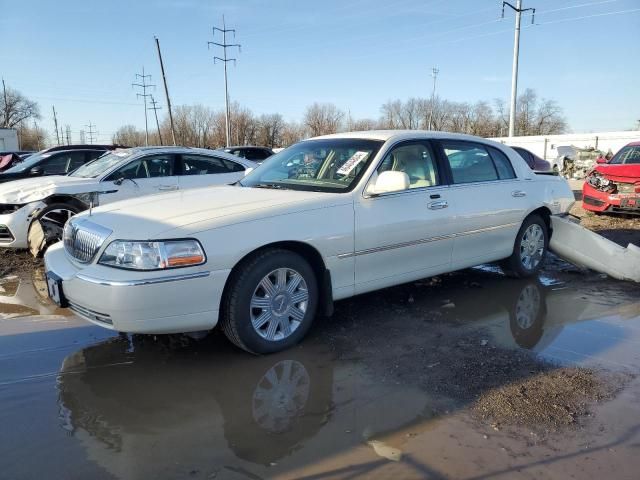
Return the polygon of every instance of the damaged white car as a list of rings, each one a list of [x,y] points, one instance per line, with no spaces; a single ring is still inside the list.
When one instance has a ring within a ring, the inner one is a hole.
[[[70,217],[88,208],[124,199],[157,193],[218,184],[231,184],[244,177],[246,173],[257,167],[256,163],[221,152],[183,147],[141,147],[119,150],[105,155],[79,168],[68,176],[56,176],[19,180],[0,185],[0,247],[11,248],[29,248],[35,255],[62,238],[62,228]]]
[[[548,250],[551,216],[565,214],[574,202],[574,195],[563,177],[535,174],[515,151],[498,143],[466,135],[413,131],[376,131],[339,134],[303,141],[275,155],[235,185],[138,199],[106,206],[73,217],[65,226],[64,241],[50,247],[45,258],[50,297],[92,323],[117,331],[158,334],[210,330],[219,322],[228,338],[239,347],[254,353],[269,353],[292,346],[306,334],[316,314],[331,314],[333,301],[395,285],[488,262],[500,261],[506,271],[515,276],[530,276],[538,272]]]

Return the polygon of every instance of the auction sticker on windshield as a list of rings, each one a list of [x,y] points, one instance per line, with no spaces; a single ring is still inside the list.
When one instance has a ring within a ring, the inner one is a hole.
[[[343,175],[347,175],[360,163],[367,158],[370,152],[361,151],[357,151],[341,166],[337,173]]]

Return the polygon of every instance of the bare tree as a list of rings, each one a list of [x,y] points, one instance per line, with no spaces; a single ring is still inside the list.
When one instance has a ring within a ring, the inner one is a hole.
[[[526,89],[518,98],[516,112],[516,135],[545,135],[565,133],[568,127],[566,120],[563,115],[562,110],[555,101],[546,99],[539,99],[537,93],[532,89]],[[503,126],[508,125],[508,110],[504,101],[499,99],[495,101],[500,125]]]
[[[29,120],[36,120],[41,118],[38,105],[36,102],[28,99],[19,92],[11,88],[6,88],[6,104],[5,97],[0,91],[0,125],[9,128],[15,128]]]
[[[294,122],[290,122],[285,125],[282,130],[281,141],[280,146],[285,147],[289,146],[301,140],[306,137],[305,130],[305,126]]]
[[[145,132],[137,129],[134,125],[124,125],[118,129],[112,138],[112,142],[115,144],[128,146],[132,147],[145,145]]]
[[[307,108],[304,117],[304,123],[309,130],[311,136],[315,136],[335,133],[339,131],[344,114],[344,112],[338,109],[334,104],[328,103],[315,103]]]
[[[262,114],[258,121],[258,129],[256,143],[273,148],[282,144],[282,134],[285,126],[285,122],[281,114],[275,113],[277,114]]]
[[[18,133],[20,140],[21,149],[26,150],[33,150],[37,151],[45,148],[48,138],[46,131],[42,128],[34,124],[32,128],[23,122],[18,129]]]

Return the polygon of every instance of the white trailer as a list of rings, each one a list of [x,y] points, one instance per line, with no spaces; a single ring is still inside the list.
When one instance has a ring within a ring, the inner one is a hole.
[[[17,130],[12,128],[0,128],[0,151],[18,151],[19,149],[18,137]]]

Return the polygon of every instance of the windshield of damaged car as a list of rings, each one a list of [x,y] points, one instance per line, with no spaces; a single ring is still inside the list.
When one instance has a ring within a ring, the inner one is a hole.
[[[3,173],[13,173],[24,172],[31,168],[35,166],[41,161],[49,157],[52,154],[50,153],[33,154],[25,160],[18,163],[12,167],[4,171]]]
[[[108,171],[126,159],[131,155],[131,152],[123,151],[121,152],[115,152],[104,155],[93,161],[82,166],[69,175],[73,177],[91,178],[95,178]]]
[[[625,146],[613,156],[609,162],[611,164],[640,164],[640,146]]]
[[[336,139],[310,140],[298,143],[270,157],[261,165],[239,182],[241,186],[259,188],[280,188],[313,191],[342,192],[352,190],[384,142],[371,140],[340,138]]]

